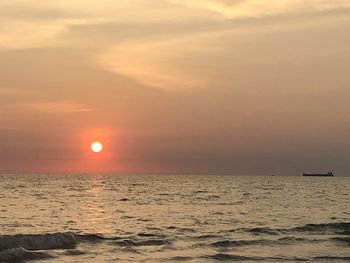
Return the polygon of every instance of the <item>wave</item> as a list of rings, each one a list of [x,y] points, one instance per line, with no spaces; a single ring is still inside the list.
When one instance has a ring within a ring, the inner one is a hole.
[[[242,230],[256,234],[263,234],[278,235],[280,234],[280,230],[278,229],[272,229],[267,227],[261,228],[257,227],[259,228],[243,228]]]
[[[122,247],[120,251],[124,252],[125,253],[137,254],[141,254],[140,252],[135,249],[131,247]]]
[[[222,253],[218,253],[211,255],[201,257],[203,258],[218,261],[227,261],[231,262],[238,261],[251,261],[255,262],[259,261],[278,262],[308,262],[310,261],[315,262],[315,261],[319,262],[320,260],[323,262],[350,262],[350,257],[327,256],[313,257],[308,258],[296,257],[267,257],[249,256],[245,256],[232,254]]]
[[[170,245],[172,241],[160,239],[156,239],[144,240],[136,241],[129,239],[125,239],[127,240],[123,240],[117,241],[113,243],[114,245],[123,246],[157,246]]]
[[[211,246],[216,247],[224,248],[231,247],[235,247],[251,245],[264,245],[268,244],[273,240],[225,240],[221,241],[218,241],[210,244]]]
[[[115,237],[106,237],[96,234],[78,234],[70,232],[59,233],[39,234],[32,234],[24,235],[20,234],[12,235],[4,235],[0,236],[0,251],[8,249],[17,248],[21,247],[28,250],[72,249],[80,242],[99,242],[108,240],[113,241],[115,245],[122,246],[156,246],[169,245],[173,243],[162,234],[144,233],[140,233],[135,236],[130,236],[129,238]],[[348,235],[350,235],[350,223],[343,222],[341,223],[315,224],[307,224],[303,226],[290,228],[275,228],[242,228],[237,230],[258,234],[275,234],[279,233],[280,235],[293,233],[314,234],[337,234],[341,237],[334,237],[328,240],[346,243],[350,242]],[[298,242],[318,242],[323,241],[296,237],[286,236],[276,240],[266,239],[242,240],[222,240],[212,243],[211,246],[218,247],[228,247],[265,244],[265,245],[282,244],[286,244]],[[207,239],[217,237],[213,235],[202,235],[195,238],[202,239]],[[180,229],[175,227],[170,227],[167,229]],[[185,230],[180,228],[181,231]]]
[[[24,235],[20,234],[12,235],[4,235],[0,236],[0,262],[20,262],[37,259],[45,259],[55,257],[47,250],[65,249],[69,250],[63,253],[66,255],[81,255],[86,253],[78,250],[72,250],[81,242],[93,242],[91,243],[108,241],[115,245],[120,246],[127,250],[123,252],[128,252],[139,253],[131,247],[144,246],[158,246],[171,245],[171,241],[166,239],[156,238],[162,235],[141,233],[136,236],[132,236],[128,239],[124,239],[120,237],[106,237],[96,234],[77,234],[70,232],[62,233],[58,233],[38,234],[30,234]],[[145,239],[145,238],[153,237],[150,239]]]
[[[170,226],[165,229],[171,230],[175,230],[182,233],[188,232],[192,232],[192,233],[196,232],[196,230],[192,228],[180,227],[174,226]]]
[[[292,233],[317,234],[331,234],[346,235],[350,235],[350,222],[340,222],[338,223],[334,223],[312,224],[306,224],[306,225],[289,228],[271,228],[267,227],[247,228],[241,228],[230,230],[230,232],[249,232],[256,235],[263,234],[276,235]]]
[[[337,223],[333,223],[313,224],[307,224],[303,226],[299,227],[295,227],[288,230],[287,231],[305,232],[320,233],[325,234],[323,233],[339,234],[350,235],[350,223],[348,222],[339,222]]]
[[[153,237],[164,238],[167,236],[163,234],[159,234],[147,233],[142,232],[137,234],[139,237]]]
[[[203,256],[202,258],[218,261],[231,261],[229,262],[236,261],[255,261],[264,260],[264,258],[256,257],[250,257],[238,255],[223,253],[218,253],[213,255]]]
[[[331,239],[335,241],[335,242],[339,242],[342,243],[346,245],[350,245],[350,237],[335,237]]]
[[[113,244],[121,246],[153,246],[170,245],[172,241],[165,239],[163,235],[141,233],[136,236],[133,236],[128,239],[124,239],[120,237],[106,237],[95,234],[77,234],[70,232],[65,233],[32,234],[24,235],[20,234],[14,235],[4,235],[0,236],[0,251],[21,247],[28,250],[42,250],[65,249],[74,249],[79,242],[91,242],[114,241]],[[137,237],[154,237],[150,239],[140,239]],[[153,238],[158,237],[160,238]]]
[[[265,239],[247,240],[224,240],[215,242],[210,244],[210,246],[215,247],[224,248],[233,247],[237,247],[255,245],[263,245],[267,246],[280,245],[286,245],[298,243],[317,243],[322,242],[328,240],[318,240],[302,238],[292,237],[283,237],[276,240]]]
[[[172,257],[168,260],[173,261],[181,261],[181,262],[185,261],[189,261],[193,259],[192,257],[180,256],[175,256],[173,257]]]
[[[74,234],[76,238],[78,241],[89,242],[99,242],[109,240],[118,240],[123,239],[120,237],[116,237],[118,236],[112,237],[107,237],[96,234]]]
[[[202,235],[194,237],[197,239],[209,239],[216,238],[220,238],[222,237],[218,235],[214,235],[209,234],[205,235]]]
[[[320,260],[325,261],[326,259],[326,262],[333,261],[337,262],[342,261],[350,262],[350,257],[346,257],[332,256],[318,256],[320,257],[315,257],[312,259],[316,260]]]
[[[8,249],[1,251],[0,252],[0,262],[22,262],[28,260],[38,260],[54,258],[53,256],[48,253],[45,252],[31,251],[21,247],[16,248]]]
[[[350,223],[346,222],[340,222],[338,223],[310,224],[288,228],[270,228],[266,227],[256,228],[239,228],[228,232],[241,232],[250,233],[249,238],[240,240],[231,239],[223,236],[221,232],[214,234],[199,235],[193,236],[191,234],[194,230],[190,228],[182,228],[173,226],[163,229],[141,232],[128,236],[121,236],[107,237],[96,234],[81,234],[70,232],[62,232],[42,234],[30,234],[0,235],[0,262],[9,262],[42,259],[56,257],[59,252],[48,250],[67,249],[67,255],[80,255],[86,252],[76,250],[77,245],[82,242],[93,243],[106,242],[110,245],[115,246],[127,253],[139,253],[135,248],[142,247],[160,247],[160,249],[177,249],[174,242],[179,234],[183,239],[184,232],[191,240],[195,239],[198,243],[191,247],[202,246],[209,247],[220,252],[227,251],[227,249],[246,246],[283,246],[293,244],[331,242],[342,247],[350,245]],[[245,260],[256,261],[264,260],[257,257],[250,257],[220,253],[206,256],[211,260],[236,261]],[[322,260],[337,261],[350,261],[350,258],[334,258],[330,257]],[[178,232],[173,235],[165,232]],[[250,234],[257,235],[254,240]],[[173,260],[180,260],[174,256]],[[321,238],[314,239],[316,235]],[[281,261],[288,260],[284,257]],[[270,257],[269,260],[277,260]],[[161,231],[165,231],[164,235]]]
[[[75,248],[78,242],[77,235],[70,233],[54,233],[52,234],[37,234],[23,235],[19,234],[17,235],[6,235],[0,236],[0,251],[15,248],[19,248],[21,247],[28,250],[39,250],[62,249],[66,249]]]

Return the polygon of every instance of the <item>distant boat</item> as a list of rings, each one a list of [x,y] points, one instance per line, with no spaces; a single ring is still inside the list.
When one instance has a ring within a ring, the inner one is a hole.
[[[326,173],[303,173],[303,176],[312,176],[327,177],[332,177],[334,176],[333,172],[330,172]]]

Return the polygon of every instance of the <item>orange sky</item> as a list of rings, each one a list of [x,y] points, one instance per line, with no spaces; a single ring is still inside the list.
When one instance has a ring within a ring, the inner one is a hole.
[[[60,0],[1,0],[0,6],[0,172],[87,173],[248,174],[298,174],[303,171],[334,170],[342,174],[350,173],[348,165],[350,124],[348,120],[350,91],[350,2],[342,0],[288,1],[231,0]],[[90,142],[101,139],[106,149],[100,154],[90,153]]]

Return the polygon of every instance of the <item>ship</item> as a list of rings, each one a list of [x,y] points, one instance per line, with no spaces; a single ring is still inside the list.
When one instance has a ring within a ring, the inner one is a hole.
[[[303,173],[303,176],[312,176],[327,177],[332,177],[334,176],[333,172],[330,172],[326,173]]]

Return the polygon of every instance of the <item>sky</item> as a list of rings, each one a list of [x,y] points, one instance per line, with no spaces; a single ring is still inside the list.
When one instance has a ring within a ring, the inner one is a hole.
[[[350,0],[344,0],[126,0],[0,0],[0,173],[115,173],[170,174],[299,175],[304,172],[333,170],[338,175],[349,175],[350,135]],[[104,150],[98,154],[90,152],[90,143],[96,140],[103,142]]]

